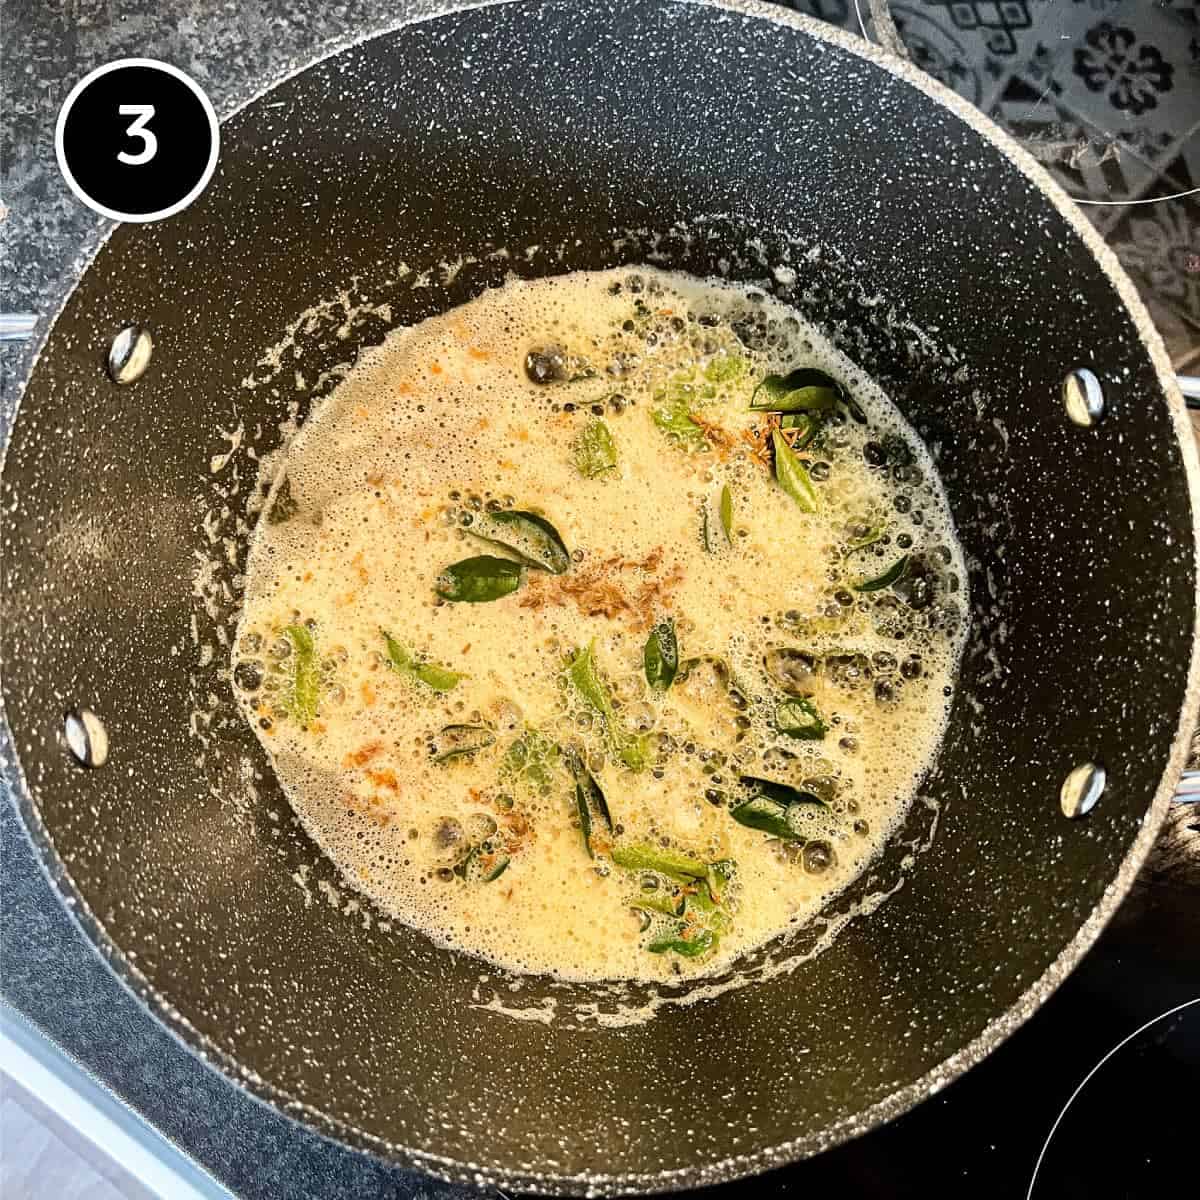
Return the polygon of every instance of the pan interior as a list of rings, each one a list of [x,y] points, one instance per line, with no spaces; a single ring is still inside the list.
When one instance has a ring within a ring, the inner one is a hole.
[[[1046,972],[1115,880],[1167,767],[1184,702],[1194,614],[1193,536],[1185,468],[1155,368],[1116,289],[1070,224],[996,147],[909,83],[799,24],[777,24],[714,6],[633,1],[591,6],[515,3],[456,12],[359,44],[284,82],[226,124],[220,168],[203,200],[170,222],[114,232],[62,311],[30,378],[4,468],[4,697],[24,780],[18,798],[50,868],[122,975],[187,1039],[251,1087],[327,1133],[459,1178],[483,1175],[552,1188],[605,1177],[650,1187],[714,1179],[818,1149],[915,1100],[905,1089],[963,1049]],[[256,456],[277,447],[363,346],[504,281],[639,262],[759,284],[793,305],[886,389],[935,454],[969,562],[972,634],[943,752],[889,851],[825,919],[761,962],[763,980],[634,1027],[614,1025],[604,992],[499,976],[355,905],[293,819],[231,697],[223,642],[237,613],[246,538],[261,505]],[[58,740],[64,709],[79,704],[102,716],[111,744],[104,768],[77,770]],[[102,370],[110,337],[133,320],[154,330],[155,357],[141,382],[119,389]],[[1109,786],[1085,821],[1067,823],[1058,804],[1064,775],[1083,761],[1103,762]],[[1077,366],[1092,369],[1108,398],[1104,421],[1086,430],[1065,418],[1060,383]]]

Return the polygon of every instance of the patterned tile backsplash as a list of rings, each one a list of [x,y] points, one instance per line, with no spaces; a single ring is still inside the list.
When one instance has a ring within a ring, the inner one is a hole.
[[[1009,130],[1083,207],[1130,272],[1163,335],[1178,370],[1200,373],[1200,193],[1173,200],[1157,199],[1200,188],[1200,0],[892,0],[888,6],[901,41],[913,62]],[[777,0],[786,6],[880,41],[872,24],[869,0]]]

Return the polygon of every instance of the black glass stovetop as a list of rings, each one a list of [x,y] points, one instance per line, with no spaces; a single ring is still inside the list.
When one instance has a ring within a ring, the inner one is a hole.
[[[982,1064],[893,1123],[808,1162],[696,1194],[715,1198],[829,1196],[912,1200],[961,1195],[981,1200],[1034,1196],[1038,1200],[1160,1200],[1196,1177],[1194,1163],[1200,1077],[1200,805],[1176,812],[1172,830],[1149,871],[1085,960],[1038,1013]],[[54,900],[9,805],[0,809],[4,870],[2,881],[6,926],[21,929],[21,940],[6,939],[3,996],[241,1200],[465,1200],[480,1193],[440,1184],[356,1154],[305,1131],[244,1094],[199,1062],[140,1009],[103,966]]]

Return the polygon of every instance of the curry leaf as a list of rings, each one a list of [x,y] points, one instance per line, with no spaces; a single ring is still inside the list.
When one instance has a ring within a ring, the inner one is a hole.
[[[711,930],[701,928],[690,934],[683,933],[656,939],[647,944],[646,949],[652,953],[673,952],[689,958],[698,957],[715,949],[718,943],[718,935]]]
[[[907,571],[909,564],[909,555],[903,556],[885,572],[878,576],[855,584],[854,589],[859,592],[868,593],[887,589],[903,578]]]
[[[430,753],[434,762],[444,762],[457,758],[472,755],[494,744],[496,740],[494,732],[488,726],[467,724],[451,724],[442,728],[430,743]]]
[[[743,825],[785,840],[802,839],[801,823],[797,818],[806,806],[827,807],[817,795],[773,781],[751,776],[742,776],[740,781],[750,792],[749,797],[730,809],[730,814],[734,820]]]
[[[611,835],[613,823],[604,793],[595,778],[583,762],[578,753],[570,752],[567,756],[567,762],[575,781],[575,799],[585,846],[589,857],[595,857],[595,848],[593,844],[593,831],[600,825]]]
[[[823,414],[816,412],[785,413],[780,419],[780,428],[787,430],[795,429],[801,431],[790,441],[794,450],[804,450],[814,443],[823,427]]]
[[[574,443],[574,464],[581,474],[590,479],[616,468],[617,464],[617,452],[615,442],[607,425],[602,419],[594,419],[586,425]]]
[[[709,503],[705,500],[701,505],[700,511],[701,519],[701,542],[706,552],[710,554],[717,554],[723,547],[723,542],[719,541],[714,522],[711,516]]]
[[[531,566],[557,574],[562,574],[569,568],[571,561],[569,553],[559,533],[550,522],[538,514],[526,510],[502,510],[480,514],[467,531],[482,539],[500,545],[510,550]]]
[[[777,705],[774,716],[774,724],[777,731],[789,737],[804,740],[821,740],[825,735],[828,728],[815,706],[809,699],[795,698],[784,701]]]
[[[795,837],[787,820],[787,805],[763,796],[756,796],[737,805],[730,810],[730,814],[735,821],[747,827],[787,840]]]
[[[672,440],[690,449],[701,449],[706,443],[703,426],[691,418],[689,403],[680,399],[667,397],[661,394],[655,394],[656,405],[651,414],[654,424]]]
[[[550,791],[555,779],[561,754],[557,744],[533,728],[528,728],[507,749],[501,763],[501,772],[507,776],[517,776],[534,794],[545,795]]]
[[[704,377],[710,382],[716,384],[732,382],[744,374],[748,365],[747,360],[739,354],[722,354],[711,359],[704,368]]]
[[[784,375],[767,375],[757,386],[751,400],[751,410],[787,413],[801,411],[815,411],[832,409],[844,396],[844,390],[832,377],[816,369],[801,368]]]
[[[867,527],[867,532],[847,543],[848,549],[854,551],[866,548],[878,541],[887,530],[887,524],[883,521]]]
[[[721,524],[727,540],[731,546],[733,542],[732,530],[733,526],[733,507],[732,494],[728,484],[723,486],[720,498],[719,512]]]
[[[510,855],[502,848],[496,848],[489,839],[473,847],[454,869],[454,873],[467,882],[492,882],[501,876],[510,864]]]
[[[611,857],[616,865],[629,870],[654,871],[675,879],[705,879],[709,869],[708,865],[696,858],[673,851],[644,845],[614,846]]]
[[[631,902],[630,907],[636,910],[651,913],[660,913],[664,915],[675,917],[681,917],[685,909],[685,898],[677,892],[671,897],[659,895],[643,896]]]
[[[806,469],[778,430],[772,430],[772,441],[774,452],[776,478],[783,489],[797,504],[806,513],[816,513],[818,505],[817,495]]]
[[[416,661],[406,648],[386,631],[381,631],[387,646],[389,666],[399,674],[414,678],[440,693],[450,692],[465,676],[437,664]]]
[[[307,726],[314,720],[317,714],[320,686],[320,677],[313,634],[305,625],[293,624],[283,629],[283,635],[291,644],[293,650],[290,667],[290,678],[285,705],[290,715],[302,726]]]
[[[754,794],[768,797],[789,806],[795,804],[812,804],[821,807],[827,807],[824,801],[814,793],[800,790],[789,785],[759,777],[745,775],[740,777],[740,783]]]
[[[449,601],[475,603],[492,601],[510,594],[518,589],[523,581],[525,569],[521,564],[508,559],[485,555],[467,559],[447,567],[437,579],[436,588],[438,595]]]
[[[643,770],[648,763],[649,753],[647,739],[627,733],[622,727],[607,690],[596,669],[594,658],[594,642],[585,647],[579,648],[569,660],[567,673],[570,681],[578,693],[600,718],[610,750],[620,761],[635,771]]]
[[[663,692],[669,689],[676,676],[679,665],[678,641],[672,620],[666,619],[653,628],[644,646],[643,660],[646,679],[653,690]]]

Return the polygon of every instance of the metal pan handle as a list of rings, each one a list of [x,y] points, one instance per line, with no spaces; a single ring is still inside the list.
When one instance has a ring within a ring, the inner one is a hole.
[[[0,313],[0,341],[24,341],[32,337],[39,315],[31,313]],[[1183,773],[1175,794],[1175,802],[1182,804],[1200,803],[1200,770],[1190,770]],[[1179,375],[1177,382],[1189,408],[1200,410],[1200,377]]]
[[[1174,802],[1178,804],[1200,804],[1200,770],[1185,770],[1181,776],[1174,795]]]
[[[0,313],[0,341],[21,341],[28,340],[32,335],[38,318],[38,314],[28,313]]]

